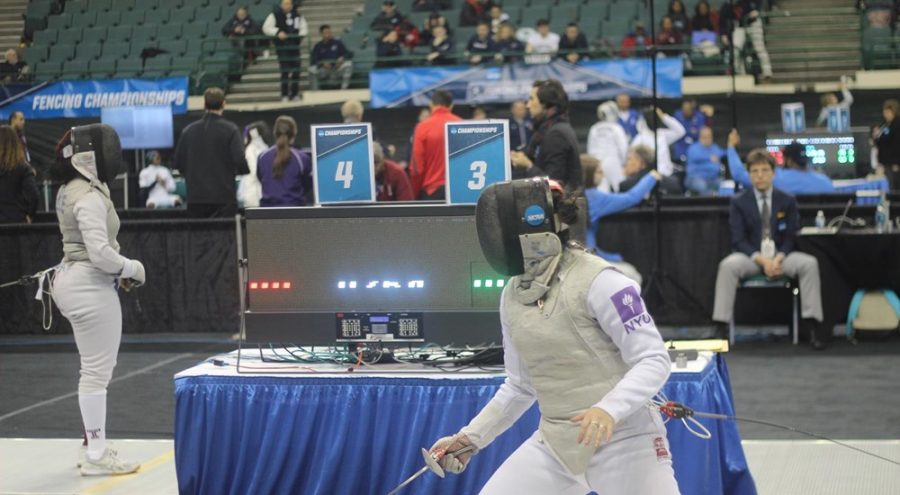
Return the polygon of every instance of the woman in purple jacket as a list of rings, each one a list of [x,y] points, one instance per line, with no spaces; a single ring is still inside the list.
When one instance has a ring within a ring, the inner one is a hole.
[[[304,206],[312,201],[312,168],[310,155],[291,146],[297,134],[297,125],[294,119],[288,116],[279,116],[275,122],[273,131],[275,138],[276,144],[259,156],[257,167],[257,175],[262,186],[262,196],[260,202],[260,207]]]

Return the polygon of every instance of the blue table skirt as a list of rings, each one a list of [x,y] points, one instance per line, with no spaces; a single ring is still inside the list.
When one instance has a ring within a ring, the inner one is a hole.
[[[454,379],[386,378],[290,378],[201,376],[176,379],[175,453],[179,490],[181,494],[305,494],[385,494],[423,465],[420,450],[442,436],[455,433],[488,402],[502,382],[501,378]],[[714,435],[710,441],[691,436],[680,422],[669,422],[668,434],[681,494],[756,494],[755,487],[747,466],[735,423],[701,420]],[[427,472],[403,494],[476,494],[502,462],[536,429],[539,415],[536,405],[511,428],[472,460],[464,474],[441,479]],[[663,389],[670,399],[680,401],[699,411],[733,414],[733,403],[725,360],[718,356],[702,373],[674,374]]]

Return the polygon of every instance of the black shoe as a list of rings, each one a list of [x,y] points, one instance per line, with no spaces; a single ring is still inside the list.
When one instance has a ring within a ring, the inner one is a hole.
[[[826,349],[827,348],[827,344],[819,339],[814,337],[811,341],[811,348],[815,351],[821,351]]]
[[[819,337],[821,324],[817,321],[813,319],[808,318],[802,320],[801,335],[804,333],[809,336],[811,346],[813,350],[819,351],[824,350],[828,345]]]

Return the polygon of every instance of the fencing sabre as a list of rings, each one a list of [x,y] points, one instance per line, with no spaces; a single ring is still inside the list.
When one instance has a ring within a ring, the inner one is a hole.
[[[387,495],[395,495],[403,488],[411,483],[416,479],[429,470],[433,472],[441,478],[444,478],[445,472],[438,462],[448,454],[458,455],[475,450],[475,445],[470,445],[452,452],[447,452],[446,449],[436,449],[433,453],[423,448],[421,451],[425,462],[425,466],[404,481]]]

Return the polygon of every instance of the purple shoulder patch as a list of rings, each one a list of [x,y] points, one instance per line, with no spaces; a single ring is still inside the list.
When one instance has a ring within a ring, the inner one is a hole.
[[[628,333],[634,329],[634,325],[628,325],[629,322],[645,313],[642,299],[635,288],[628,286],[611,296],[611,301],[616,309],[618,314]]]

